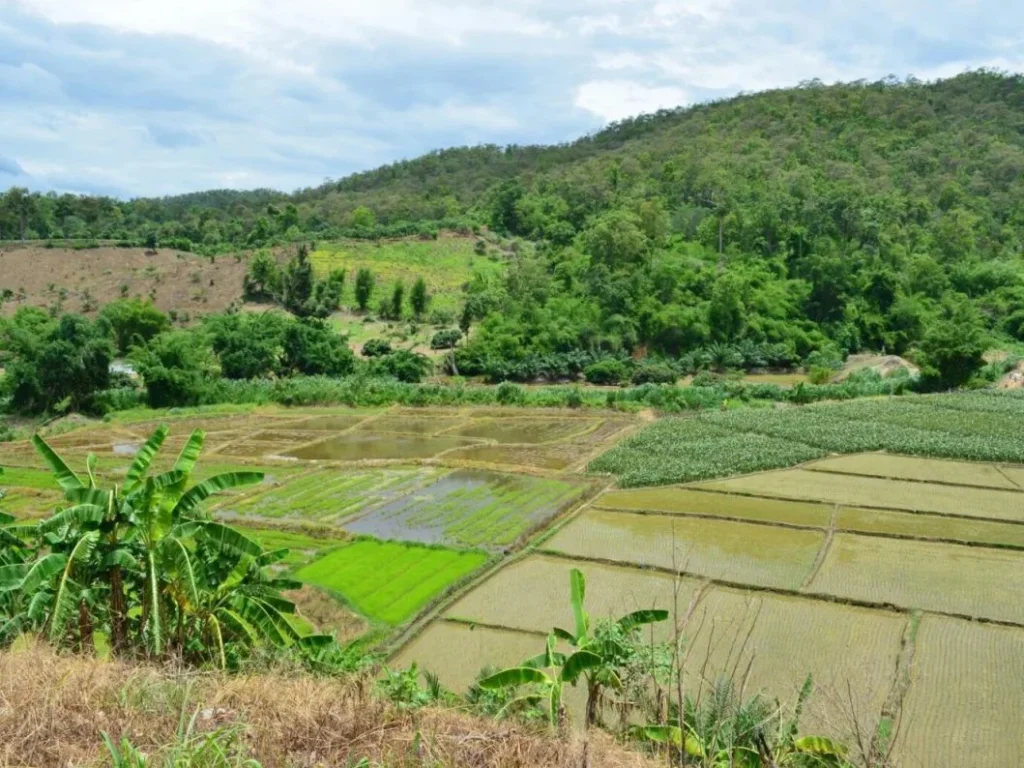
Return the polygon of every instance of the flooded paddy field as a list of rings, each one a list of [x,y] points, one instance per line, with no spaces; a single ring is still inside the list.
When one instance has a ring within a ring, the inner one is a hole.
[[[456,470],[439,478],[432,483],[394,500],[345,526],[351,532],[380,538],[498,549],[511,545],[527,531],[544,522],[581,497],[588,488],[588,483],[474,470]]]
[[[109,421],[60,425],[48,439],[84,477],[87,455],[94,455],[96,475],[101,484],[123,483],[133,459],[156,428],[165,423],[171,431],[153,465],[153,472],[168,470],[195,428],[206,432],[203,454],[191,479],[195,483],[224,472],[262,471],[265,482],[215,494],[205,506],[213,516],[235,526],[267,548],[290,550],[275,567],[330,592],[365,617],[374,631],[403,624],[455,583],[596,492],[605,483],[572,470],[637,422],[625,414],[497,408],[406,408],[382,409],[234,407],[211,409],[187,409],[158,416],[143,410],[118,414]],[[0,486],[8,494],[3,508],[24,519],[50,515],[62,498],[49,470],[28,441],[0,445],[0,465],[10,469]],[[483,462],[448,456],[460,449],[494,450]]]
[[[217,496],[206,507],[268,547],[292,550],[280,566],[364,616],[371,630],[408,641],[391,660],[440,672],[442,682],[460,690],[472,681],[481,666],[513,664],[540,651],[545,632],[574,623],[568,595],[568,572],[580,567],[587,579],[587,609],[593,619],[659,607],[681,614],[699,597],[682,633],[692,657],[687,663],[687,686],[711,686],[717,676],[750,664],[747,691],[763,690],[787,705],[810,672],[816,689],[805,714],[807,729],[849,739],[852,730],[873,734],[885,711],[900,715],[897,750],[903,765],[948,765],[947,756],[980,733],[979,765],[1011,765],[1022,752],[1016,711],[1021,687],[1008,665],[1024,651],[1024,467],[1013,462],[1018,438],[1006,427],[986,442],[972,426],[972,413],[995,414],[997,421],[1015,417],[991,396],[952,397],[941,415],[925,404],[884,404],[870,419],[867,401],[842,405],[844,436],[822,409],[780,409],[659,420],[641,432],[641,420],[616,412],[527,411],[507,408],[253,409],[208,415],[192,412],[165,420],[173,430],[163,468],[196,426],[209,430],[196,479],[224,471],[259,469],[268,475],[264,484]],[[102,482],[122,482],[133,453],[159,421],[116,419],[56,436],[75,471],[94,453]],[[12,468],[0,486],[11,490],[3,508],[28,519],[60,497],[28,443],[0,445],[0,465]],[[826,455],[841,438],[850,446],[894,450],[903,440],[915,457],[882,454]],[[954,444],[938,433],[942,422],[962,432],[956,460],[924,458]],[[658,625],[657,640],[671,637],[671,624]],[[743,433],[730,431],[733,420],[746,420]]]
[[[1024,522],[1024,493],[1018,491],[953,486],[871,477],[846,476],[800,469],[790,469],[698,484],[699,488],[768,497],[816,501],[837,504],[892,509]]]
[[[870,453],[837,457],[811,463],[806,467],[811,470],[894,479],[1016,490],[1021,490],[998,466],[973,462],[927,459],[878,453]]]
[[[424,485],[440,473],[434,468],[400,467],[388,467],[379,469],[350,469],[326,468],[314,470],[288,479],[275,487],[217,507],[217,512],[223,515],[249,516],[337,523],[371,506],[385,504]]]
[[[841,533],[835,536],[819,571],[807,588],[808,592],[924,610],[962,615],[973,618],[1015,622],[1024,625],[1024,603],[1019,599],[1024,587],[1024,556],[1017,551],[931,542],[888,539]]]
[[[634,514],[600,510],[588,510],[559,531],[554,537],[543,544],[544,548],[575,558],[607,560],[641,566],[652,566],[712,579],[796,590],[808,576],[825,539],[825,531],[798,530],[725,520]]]
[[[587,608],[593,620],[657,606],[683,616],[696,596],[700,600],[682,633],[692,660],[687,662],[688,687],[707,685],[751,662],[747,686],[790,703],[809,672],[816,687],[803,721],[813,730],[851,741],[856,732],[873,734],[885,717],[898,718],[897,751],[902,765],[954,765],[977,711],[992,742],[979,750],[979,766],[1011,764],[1024,750],[1018,735],[1015,701],[1024,689],[1003,667],[1024,652],[1024,613],[1018,597],[1024,589],[1024,493],[1015,481],[1024,476],[1021,466],[871,454],[817,460],[803,467],[685,485],[607,490],[537,543],[536,553],[514,560],[446,606],[437,619],[399,651],[394,660],[435,670],[456,689],[472,681],[468,668],[513,665],[537,650],[552,627],[572,625],[567,575],[574,566],[587,575]],[[669,640],[672,626],[658,625],[652,639]]]

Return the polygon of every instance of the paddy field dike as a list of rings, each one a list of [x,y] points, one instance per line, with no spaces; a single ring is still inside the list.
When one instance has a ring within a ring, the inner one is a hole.
[[[978,392],[766,409],[745,408],[655,419],[614,411],[495,408],[345,409],[228,408],[160,413],[139,410],[48,437],[74,463],[93,452],[100,473],[115,482],[153,427],[166,422],[179,443],[197,426],[208,432],[202,474],[257,467],[266,473],[263,485],[215,497],[209,511],[270,547],[290,549],[281,566],[309,586],[299,604],[307,624],[349,636],[360,633],[389,650],[392,667],[416,663],[453,689],[466,689],[482,667],[510,665],[539,652],[551,627],[572,624],[567,574],[576,567],[586,574],[588,610],[595,619],[653,606],[673,610],[686,638],[688,689],[696,692],[730,670],[749,669],[746,686],[790,704],[809,673],[816,687],[804,717],[804,730],[890,748],[901,766],[965,766],[1006,766],[1024,762],[1024,736],[1018,726],[1024,695],[1020,672],[1024,641],[1024,398],[1012,393]],[[60,502],[53,481],[26,443],[0,444],[6,510],[25,518],[44,513]]]

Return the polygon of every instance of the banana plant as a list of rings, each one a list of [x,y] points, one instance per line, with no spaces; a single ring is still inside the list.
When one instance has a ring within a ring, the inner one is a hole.
[[[590,617],[585,609],[586,585],[583,573],[577,569],[570,571],[570,603],[574,619],[575,633],[556,627],[548,637],[544,653],[524,662],[520,666],[501,671],[480,681],[479,686],[485,690],[514,686],[532,685],[540,689],[513,701],[547,700],[549,723],[559,729],[564,721],[562,694],[565,683],[575,686],[581,677],[585,678],[587,691],[586,722],[587,728],[597,722],[601,693],[607,686],[621,691],[620,667],[628,653],[626,646],[639,627],[667,619],[669,612],[662,610],[644,610],[631,613],[614,622],[617,632],[595,636],[591,631]],[[566,642],[574,651],[568,655],[557,652],[555,648],[559,640]]]
[[[601,664],[601,658],[587,650],[578,650],[568,656],[555,650],[557,639],[553,633],[546,640],[545,651],[538,656],[525,661],[519,666],[503,670],[481,680],[478,684],[482,689],[489,690],[511,687],[531,686],[531,691],[514,699],[506,706],[506,710],[518,703],[537,704],[546,700],[547,704],[546,710],[549,724],[553,730],[561,731],[565,724],[565,711],[563,701],[563,691],[566,684],[575,685],[583,671]]]
[[[150,476],[151,466],[169,432],[160,426],[140,450],[129,467],[123,487],[98,488],[93,455],[87,458],[84,475],[78,476],[41,436],[34,436],[33,444],[51,469],[69,504],[36,526],[34,557],[0,565],[0,595],[13,596],[25,608],[18,614],[21,624],[42,627],[54,643],[70,633],[69,622],[77,607],[79,642],[83,644],[92,634],[93,612],[108,617],[115,652],[129,647],[130,622],[138,615],[136,647],[145,647],[150,656],[163,656],[168,646],[167,624],[177,618],[180,648],[185,624],[186,599],[197,601],[202,590],[218,592],[218,583],[197,582],[195,561],[198,552],[229,574],[243,557],[253,566],[263,555],[260,547],[237,531],[212,520],[200,510],[203,501],[220,491],[262,481],[260,472],[235,472],[217,475],[189,488],[189,479],[203,447],[204,433],[198,429],[189,437],[170,470]],[[253,579],[250,566],[232,586],[237,593]],[[273,603],[273,586],[264,584],[264,605]],[[269,635],[279,640],[280,631]]]
[[[595,634],[592,629],[589,615],[585,609],[586,583],[584,575],[578,568],[570,571],[570,602],[574,620],[574,632],[555,627],[552,635],[577,649],[589,651],[601,660],[585,671],[587,695],[585,723],[588,728],[598,722],[603,691],[607,689],[622,691],[621,670],[631,654],[637,632],[642,626],[664,621],[668,618],[668,611],[658,609],[638,610],[611,622],[610,630]]]

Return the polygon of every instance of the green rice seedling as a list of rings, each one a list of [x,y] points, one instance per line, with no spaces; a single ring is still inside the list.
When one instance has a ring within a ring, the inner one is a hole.
[[[298,571],[296,575],[300,580],[338,592],[356,609],[368,617],[392,625],[397,625],[409,618],[448,587],[484,564],[488,558],[487,553],[458,551],[420,545],[382,541],[366,538],[337,549]]]

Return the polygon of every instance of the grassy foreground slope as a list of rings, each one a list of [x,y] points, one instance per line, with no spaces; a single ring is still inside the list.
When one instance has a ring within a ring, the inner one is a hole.
[[[324,679],[269,672],[245,676],[179,673],[153,666],[103,662],[74,656],[60,656],[42,647],[0,654],[0,689],[6,707],[0,712],[0,764],[43,766],[69,765],[90,766],[110,765],[104,758],[102,734],[107,733],[116,744],[126,737],[156,765],[178,758],[174,765],[198,765],[197,750],[208,737],[240,765],[243,757],[258,761],[256,766],[386,766],[397,768],[444,765],[453,768],[557,768],[582,765],[580,744],[537,735],[537,731],[505,722],[476,718],[454,710],[430,709],[407,713],[370,695],[368,681]],[[588,751],[593,768],[641,768],[655,764],[614,744],[610,736],[594,732]],[[206,748],[205,759],[210,759],[215,748]]]

